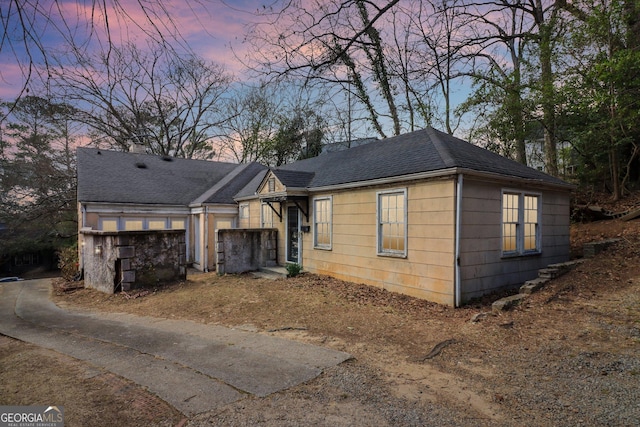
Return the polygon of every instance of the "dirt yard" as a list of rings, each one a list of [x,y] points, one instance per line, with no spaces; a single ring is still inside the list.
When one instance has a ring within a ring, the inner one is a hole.
[[[49,404],[53,399],[65,408],[68,426],[117,425],[140,426],[156,425],[371,426],[469,425],[516,426],[640,425],[640,219],[628,222],[613,220],[572,226],[572,247],[579,256],[583,243],[618,236],[621,241],[545,287],[513,310],[496,315],[490,314],[495,295],[457,310],[361,285],[305,274],[295,278],[272,281],[247,275],[218,277],[214,274],[191,275],[186,282],[140,295],[107,295],[84,289],[57,295],[54,300],[62,306],[182,319],[228,326],[298,340],[349,352],[355,358],[327,371],[311,382],[264,398],[247,398],[215,413],[204,413],[190,420],[135,385],[109,374],[97,375],[83,363],[7,338],[0,338],[0,403],[5,404]],[[42,377],[55,377],[43,387]]]

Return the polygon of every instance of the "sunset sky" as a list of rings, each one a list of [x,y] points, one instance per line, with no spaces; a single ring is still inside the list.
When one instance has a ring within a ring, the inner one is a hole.
[[[243,55],[243,40],[247,25],[257,19],[254,12],[270,4],[272,0],[163,0],[164,10],[152,10],[156,15],[152,20],[164,35],[173,32],[172,19],[180,35],[193,50],[204,58],[224,65],[228,71],[238,74],[242,72],[242,66],[234,57],[231,46],[239,55]],[[70,33],[64,29],[69,27],[77,42],[87,40],[86,35],[91,28],[103,42],[106,38],[104,28],[104,10],[100,7],[92,9],[95,0],[41,0],[36,3],[38,8],[36,14],[32,10],[26,11],[27,18],[33,23],[33,31],[47,53],[63,51],[69,48],[70,44],[60,33]],[[6,8],[7,2],[0,7],[3,20],[9,15],[9,20],[4,22],[11,38],[10,44],[5,41],[0,50],[0,99],[9,100],[17,95],[24,81],[24,69],[20,69],[17,57],[23,63],[28,62],[28,52],[22,39],[21,26],[14,4],[11,0],[8,4],[14,8]],[[147,37],[140,26],[150,28],[139,3],[148,4],[140,0],[113,0],[105,2],[110,8],[107,15],[112,39],[118,43],[128,39],[142,44]],[[35,43],[29,42],[30,53],[37,63],[43,60]],[[90,26],[92,12],[98,28]]]

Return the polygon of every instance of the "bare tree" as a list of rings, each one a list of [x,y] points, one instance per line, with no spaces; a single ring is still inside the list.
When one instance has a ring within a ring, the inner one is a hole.
[[[316,84],[340,85],[359,101],[373,129],[381,136],[386,137],[384,119],[390,120],[394,135],[401,131],[399,112],[396,105],[394,92],[379,21],[400,0],[391,0],[380,6],[365,0],[339,0],[310,4],[295,0],[281,4],[280,9],[266,10],[263,15],[266,21],[254,26],[247,38],[253,47],[251,59],[256,65],[254,69],[261,74],[276,79],[291,78],[300,79],[310,85]]]
[[[399,54],[409,55],[406,50],[411,49],[411,61],[407,57],[406,76],[402,79],[407,87],[407,91],[412,93],[412,101],[427,124],[431,125],[435,122],[440,122],[447,133],[453,134],[459,125],[459,117],[455,121],[454,102],[454,80],[461,80],[464,76],[463,50],[467,48],[468,40],[464,37],[471,20],[465,15],[463,5],[456,0],[449,1],[417,1],[409,3],[401,9],[406,17],[405,30],[411,41],[408,46],[395,48]],[[443,107],[439,112],[435,98],[442,99]]]
[[[224,98],[233,79],[219,66],[205,61],[192,54],[178,55],[165,49],[151,46],[149,50],[144,51],[132,44],[127,44],[120,48],[112,47],[109,51],[87,57],[81,56],[76,57],[77,67],[71,68],[62,65],[50,68],[51,78],[61,97],[77,104],[79,111],[77,119],[85,124],[108,145],[127,152],[132,143],[143,144],[148,151],[156,154],[192,158],[210,158],[215,155],[213,143],[216,128],[229,117],[224,107]],[[63,58],[59,64],[69,63],[68,58]]]
[[[256,87],[249,87],[228,101],[227,107],[231,117],[222,124],[222,135],[219,139],[223,156],[230,157],[240,163],[244,163],[263,160],[266,156],[265,141],[271,140],[277,130],[277,112],[280,108],[276,91],[267,85],[263,84]]]
[[[492,110],[487,116],[482,133],[491,140],[493,135],[498,142],[490,142],[494,145],[501,144],[500,152],[505,156],[512,157],[523,164],[527,163],[526,151],[527,123],[531,118],[527,113],[528,108],[523,99],[528,92],[528,85],[523,79],[523,70],[526,59],[526,45],[531,41],[529,35],[530,27],[526,15],[520,8],[506,3],[501,5],[493,4],[489,10],[486,3],[476,4],[469,4],[465,7],[464,14],[474,24],[469,26],[466,56],[471,66],[465,73],[475,81],[476,91],[465,103],[463,108],[474,109],[488,107]]]
[[[184,50],[187,46],[174,19],[174,12],[167,3],[160,0],[135,0],[126,2],[121,0],[87,0],[79,2],[66,2],[59,0],[5,0],[0,5],[0,53],[13,58],[13,62],[19,67],[22,75],[22,89],[19,95],[27,93],[32,82],[40,78],[46,86],[48,79],[48,70],[52,62],[51,56],[54,49],[54,41],[83,56],[97,48],[107,51],[122,42],[123,28],[129,33],[137,32],[154,43],[171,51],[177,46]],[[0,78],[7,78],[5,74],[0,69]]]

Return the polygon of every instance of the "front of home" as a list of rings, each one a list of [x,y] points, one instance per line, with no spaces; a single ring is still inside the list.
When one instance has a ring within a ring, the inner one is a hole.
[[[116,183],[104,173],[97,174],[112,184],[130,183],[127,191],[110,192],[100,188],[101,179],[87,177],[86,171],[101,169],[91,163],[102,155],[91,149],[79,149],[79,207],[83,227],[127,229],[161,227],[186,229],[187,260],[201,270],[212,270],[215,265],[215,229],[277,229],[277,260],[279,264],[298,263],[307,271],[366,284],[452,306],[459,306],[471,299],[534,278],[538,269],[569,259],[569,203],[572,185],[430,128],[269,169],[255,164],[243,165],[175,159],[170,162],[158,157],[127,153],[107,154],[125,166],[126,178]],[[148,183],[149,171],[155,171],[152,185]],[[181,185],[168,183],[177,178]]]
[[[539,268],[569,259],[569,200],[572,187],[562,181],[432,129],[427,129],[294,163],[264,173],[235,197],[240,206],[239,227],[276,227],[279,232],[279,263],[300,263],[304,270],[370,285],[456,307],[476,297],[534,278]]]

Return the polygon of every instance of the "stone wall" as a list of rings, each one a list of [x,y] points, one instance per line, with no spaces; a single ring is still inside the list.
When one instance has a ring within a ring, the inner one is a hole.
[[[90,230],[80,230],[83,238],[82,253],[85,286],[109,293],[156,286],[156,285],[186,279],[186,253],[185,230],[155,230],[110,232]]]
[[[277,263],[277,229],[222,229],[216,231],[217,270],[218,274],[236,274],[250,271],[254,271],[267,266],[275,266]]]

